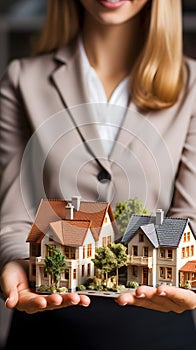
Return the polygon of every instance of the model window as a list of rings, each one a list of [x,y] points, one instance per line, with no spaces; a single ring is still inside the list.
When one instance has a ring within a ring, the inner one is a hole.
[[[138,271],[138,270],[137,266],[132,266],[132,275],[133,277],[137,277]]]
[[[160,258],[165,258],[165,249],[161,248],[160,251]]]
[[[190,246],[186,247],[186,257],[189,257],[189,247]]]
[[[41,256],[41,246],[40,244],[36,244],[32,243],[31,248],[31,256],[32,256],[36,257]]]
[[[106,224],[108,221],[107,217],[105,217],[103,223],[104,224]]]
[[[173,257],[173,253],[172,249],[168,249],[168,252],[167,257],[170,259],[174,258]]]
[[[167,277],[168,279],[172,279],[172,268],[167,268]]]
[[[91,257],[92,255],[92,244],[88,244],[87,251],[87,257]]]
[[[160,267],[160,276],[161,278],[165,278],[165,268],[164,267]]]
[[[144,242],[144,234],[139,234],[139,242]]]
[[[73,271],[73,278],[75,281],[77,274],[77,272],[75,268]]]
[[[107,239],[107,245],[108,247],[111,246],[111,236],[108,236]]]
[[[148,257],[148,251],[149,251],[148,247],[144,247],[143,250],[143,256]]]
[[[134,256],[138,256],[138,246],[133,245],[135,246],[132,247],[133,255]]]
[[[103,237],[102,240],[102,246],[105,247],[106,245],[106,237]]]
[[[160,267],[160,277],[164,279],[170,279],[171,281],[172,277],[172,268],[168,267],[167,268],[163,267]]]
[[[182,251],[182,258],[185,258],[185,248],[183,246]]]
[[[66,258],[71,259],[75,259],[76,257],[76,248],[72,247],[65,246],[64,249],[64,253],[66,257]]]

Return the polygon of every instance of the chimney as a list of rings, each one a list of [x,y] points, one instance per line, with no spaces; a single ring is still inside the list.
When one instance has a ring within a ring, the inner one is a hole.
[[[66,206],[65,207],[65,219],[69,220],[73,220],[73,214],[74,208],[72,204],[68,202]]]
[[[81,197],[79,196],[72,196],[72,204],[75,210],[78,211],[79,211],[80,207],[80,205]]]
[[[163,223],[164,215],[164,211],[161,209],[157,209],[156,212],[156,219],[155,224],[157,225],[161,225]]]

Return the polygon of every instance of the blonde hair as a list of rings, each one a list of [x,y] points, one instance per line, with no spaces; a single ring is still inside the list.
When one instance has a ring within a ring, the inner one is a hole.
[[[132,99],[139,108],[146,109],[161,109],[171,107],[177,100],[182,89],[183,83],[182,69],[183,63],[182,24],[182,15],[181,0],[153,0],[146,3],[149,13],[149,21],[145,44],[139,57],[132,70],[131,88],[131,93]],[[82,7],[78,0],[48,0],[48,5],[45,25],[38,46],[37,53],[42,53],[51,51],[70,42],[78,34],[81,27],[82,17]]]
[[[38,54],[42,53],[49,52],[62,46],[68,43],[79,33],[82,16],[82,8],[77,0],[47,0],[47,11],[46,15],[45,24],[43,30],[36,46],[36,53]]]

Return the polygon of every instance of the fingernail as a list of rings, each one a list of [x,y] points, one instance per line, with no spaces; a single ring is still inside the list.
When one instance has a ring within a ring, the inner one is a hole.
[[[159,296],[166,296],[166,292],[163,291],[159,293]]]
[[[5,307],[10,298],[8,297],[5,301]]]
[[[81,305],[84,307],[88,307],[90,305],[82,303]]]
[[[11,298],[9,296],[6,300],[5,298],[5,307],[6,307],[10,308],[9,307],[7,304],[10,302]]]
[[[145,294],[143,293],[139,295],[136,295],[137,298],[145,298]]]

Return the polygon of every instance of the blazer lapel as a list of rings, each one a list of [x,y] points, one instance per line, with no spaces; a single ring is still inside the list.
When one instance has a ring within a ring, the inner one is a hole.
[[[60,49],[56,54],[54,58],[57,62],[57,69],[52,73],[51,78],[61,97],[62,102],[79,133],[83,142],[87,145],[86,146],[95,159],[99,159],[100,167],[104,168],[110,174],[110,164],[104,150],[103,145],[97,130],[94,116],[99,106],[89,103],[88,95],[88,91],[85,78],[80,65],[79,51],[76,46],[75,41],[72,46]]]
[[[62,99],[63,103],[65,107],[73,107],[88,101],[87,94],[86,86],[82,84],[82,80],[80,78],[79,52],[75,46],[76,44],[75,42],[69,47],[64,47],[58,50],[54,58],[57,63],[57,69],[52,73],[51,77]]]

